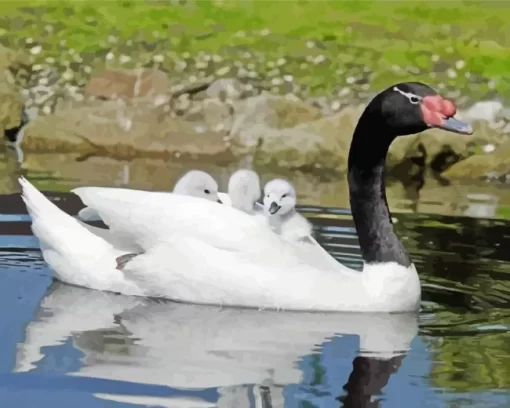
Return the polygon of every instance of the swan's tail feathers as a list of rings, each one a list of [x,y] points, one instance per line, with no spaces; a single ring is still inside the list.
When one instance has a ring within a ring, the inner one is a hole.
[[[102,239],[96,236],[85,228],[79,221],[59,208],[53,203],[25,178],[21,177],[19,180],[22,190],[22,198],[32,219],[32,230],[34,234],[39,240],[41,244],[41,249],[51,249],[61,253],[71,252],[75,252],[74,246],[87,247],[91,250],[105,249],[108,244]]]
[[[20,178],[19,182],[22,189],[22,198],[32,219],[32,231],[39,240],[42,254],[46,262],[55,273],[56,277],[63,282],[100,290],[108,290],[123,278],[121,273],[115,269],[115,258],[121,255],[121,251],[115,249],[103,236],[94,234],[94,227],[87,228],[82,222],[60,209],[45,196],[25,178]],[[122,291],[130,294],[132,288],[122,285]]]
[[[45,196],[23,176],[18,179],[22,189],[22,197],[32,221],[32,230],[35,236],[40,240],[42,250],[45,247],[63,248],[67,247],[67,241],[70,235],[67,231],[73,231],[80,227],[75,219],[60,209]]]
[[[85,248],[92,252],[99,254],[109,251],[136,251],[138,247],[133,247],[129,240],[125,241],[111,234],[108,229],[98,228],[86,224],[63,211],[53,203],[25,178],[21,177],[19,181],[22,188],[22,198],[32,219],[32,231],[41,243],[41,248],[50,247],[63,254],[78,252],[78,247]],[[87,206],[81,211],[90,210],[85,212],[87,216],[94,214],[99,218],[97,211]]]
[[[32,219],[38,219],[43,216],[54,216],[62,211],[46,197],[26,179],[23,176],[18,179],[22,189],[22,198]]]

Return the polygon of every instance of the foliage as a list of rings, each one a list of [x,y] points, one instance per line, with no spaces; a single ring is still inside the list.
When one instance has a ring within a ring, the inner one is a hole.
[[[194,2],[158,1],[76,1],[35,0],[0,2],[0,31],[3,44],[9,47],[30,50],[40,69],[52,64],[70,81],[80,84],[87,79],[91,71],[103,66],[158,66],[172,73],[176,80],[198,81],[202,78],[234,75],[258,82],[281,92],[321,94],[327,93],[359,95],[402,79],[422,80],[453,91],[455,87],[467,96],[478,97],[507,92],[510,85],[510,31],[505,29],[510,13],[505,2],[480,2],[300,1],[198,1]]]

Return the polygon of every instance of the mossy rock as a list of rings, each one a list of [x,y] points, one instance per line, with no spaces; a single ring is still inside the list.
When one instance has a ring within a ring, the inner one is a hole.
[[[490,153],[480,153],[467,158],[457,163],[443,173],[443,176],[449,179],[471,179],[498,178],[510,174],[510,141],[508,141]]]
[[[160,109],[147,101],[124,104],[120,101],[101,101],[97,100],[84,102],[80,105],[75,103],[71,108],[64,109],[52,115],[38,117],[26,126],[23,142],[23,148],[28,151],[48,152],[53,151],[82,153],[86,154],[95,153],[123,159],[127,159],[139,156],[158,158],[166,158],[175,156],[188,155],[193,157],[227,155],[231,154],[223,134],[210,131],[197,132],[194,126],[180,119],[167,116],[162,118]]]

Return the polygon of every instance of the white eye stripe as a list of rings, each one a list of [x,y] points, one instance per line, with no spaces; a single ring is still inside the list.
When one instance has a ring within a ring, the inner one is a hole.
[[[394,91],[398,92],[402,95],[406,97],[409,101],[409,102],[413,104],[417,104],[421,102],[423,99],[422,97],[415,94],[409,92],[405,92],[395,86],[393,89]]]

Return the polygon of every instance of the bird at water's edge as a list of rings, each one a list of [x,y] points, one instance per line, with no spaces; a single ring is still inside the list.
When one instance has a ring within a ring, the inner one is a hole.
[[[422,83],[407,82],[393,85],[379,93],[367,106],[359,120],[352,139],[348,160],[348,179],[351,209],[360,244],[364,267],[361,273],[340,265],[337,271],[325,270],[306,257],[293,245],[287,243],[252,216],[227,206],[201,199],[173,194],[110,188],[82,187],[73,190],[88,207],[95,209],[114,235],[131,239],[145,253],[127,261],[121,274],[115,267],[115,259],[124,254],[70,219],[24,179],[22,179],[23,197],[31,215],[34,234],[40,239],[44,258],[62,281],[95,289],[163,297],[183,302],[291,310],[378,312],[415,312],[420,306],[421,290],[418,274],[403,244],[394,232],[385,192],[385,160],[389,147],[396,137],[419,133],[431,127],[441,128],[452,133],[472,134],[472,127],[454,118],[456,105],[442,97],[432,88]],[[54,234],[54,225],[59,225],[59,235]]]

